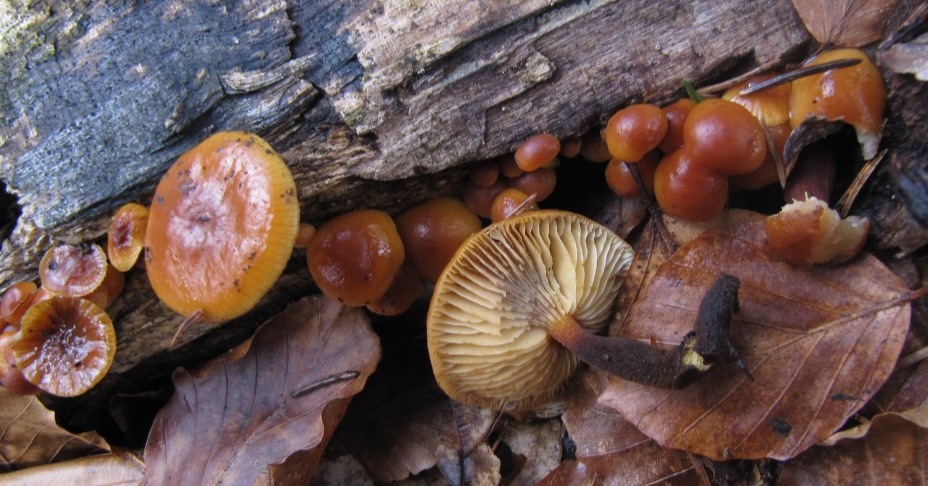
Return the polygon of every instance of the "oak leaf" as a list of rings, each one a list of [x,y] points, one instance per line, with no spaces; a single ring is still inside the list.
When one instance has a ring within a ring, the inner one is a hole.
[[[871,255],[863,255],[845,266],[798,268],[767,251],[761,223],[749,223],[708,231],[682,248],[657,271],[643,298],[634,307],[623,335],[668,347],[676,346],[691,329],[703,294],[722,271],[736,276],[741,280],[740,309],[732,323],[732,340],[756,380],[751,381],[733,365],[721,366],[682,390],[664,390],[612,378],[600,399],[661,445],[694,452],[718,461],[733,458],[791,458],[832,434],[877,391],[892,371],[909,327],[911,293],[893,273]]]
[[[312,296],[296,302],[261,326],[247,347],[247,352],[220,358],[195,371],[178,370],[174,377],[176,393],[156,417],[144,454],[147,484],[195,485],[218,484],[270,484],[280,481],[308,482],[327,439],[351,397],[360,391],[379,361],[380,345],[364,313],[320,296]]]

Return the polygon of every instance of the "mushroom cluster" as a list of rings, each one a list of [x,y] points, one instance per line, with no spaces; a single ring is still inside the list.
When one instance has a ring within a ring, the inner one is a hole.
[[[658,203],[667,214],[684,219],[702,221],[716,216],[726,205],[730,186],[752,190],[764,187],[780,180],[777,163],[793,130],[808,120],[842,121],[853,126],[857,133],[863,158],[869,159],[876,155],[885,101],[885,89],[879,72],[862,51],[851,49],[839,49],[825,52],[807,62],[810,67],[838,60],[860,61],[856,65],[832,69],[748,94],[742,93],[770,80],[772,74],[761,75],[728,89],[720,99],[680,100],[662,109],[650,104],[631,105],[616,112],[610,119],[602,133],[612,159],[606,170],[606,178],[613,191],[624,197],[637,197],[639,193],[628,164],[636,164],[647,188],[653,190]],[[805,168],[797,168],[795,181]]]
[[[62,396],[76,396],[97,384],[110,368],[117,347],[114,326],[105,310],[121,293],[125,280],[123,273],[134,267],[144,248],[146,270],[153,289],[164,304],[188,318],[178,331],[192,321],[222,322],[249,311],[279,277],[291,254],[300,228],[295,184],[287,166],[266,142],[251,133],[221,131],[182,155],[159,182],[151,209],[132,202],[123,206],[114,214],[107,236],[107,252],[94,243],[52,246],[40,262],[41,287],[26,281],[9,288],[0,299],[2,334],[0,338],[0,383],[18,393],[45,392]]]

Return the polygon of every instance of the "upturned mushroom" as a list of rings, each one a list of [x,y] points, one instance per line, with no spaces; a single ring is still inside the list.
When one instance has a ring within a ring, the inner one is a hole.
[[[464,242],[436,284],[427,319],[427,340],[433,371],[442,389],[452,398],[462,403],[508,410],[528,410],[557,396],[582,361],[625,379],[656,386],[681,387],[716,363],[739,359],[728,339],[729,320],[737,308],[738,279],[723,275],[709,291],[699,312],[695,328],[676,349],[661,349],[633,339],[596,336],[606,328],[618,290],[632,262],[633,249],[613,232],[589,219],[568,211],[533,211],[491,225]]]

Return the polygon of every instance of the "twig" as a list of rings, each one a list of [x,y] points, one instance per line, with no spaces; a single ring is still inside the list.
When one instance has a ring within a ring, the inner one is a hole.
[[[304,396],[322,388],[330,386],[339,383],[351,380],[358,377],[361,373],[352,370],[333,375],[305,386],[291,393],[291,398],[298,398]]]
[[[820,64],[801,67],[796,69],[776,76],[770,79],[744,88],[740,91],[740,96],[744,96],[748,95],[783,84],[788,83],[801,78],[834,69],[852,66],[862,62],[861,59],[839,59]]]
[[[864,164],[849,187],[842,195],[835,207],[840,213],[842,218],[847,217],[854,202],[862,189],[880,163],[888,151],[884,149],[875,157]]]

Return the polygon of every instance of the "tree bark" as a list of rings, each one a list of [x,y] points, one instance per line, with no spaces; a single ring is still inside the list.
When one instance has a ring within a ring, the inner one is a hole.
[[[803,53],[811,40],[788,0],[756,2],[628,1],[434,1],[416,2],[359,0],[203,2],[78,3],[67,6],[48,1],[15,10],[0,30],[0,70],[8,81],[0,99],[0,177],[22,209],[0,252],[0,288],[20,279],[34,279],[36,263],[50,244],[100,238],[114,209],[127,201],[148,201],[158,180],[176,157],[216,130],[249,130],[263,136],[281,153],[297,179],[303,221],[318,223],[341,211],[372,206],[395,212],[421,199],[454,191],[468,164],[512,152],[521,140],[542,130],[560,136],[577,135],[598,126],[616,108],[634,101],[662,102],[681,95],[685,78],[697,86],[726,78],[736,70],[790,60]],[[166,376],[172,369],[213,355],[246,336],[264,319],[313,287],[298,256],[275,288],[253,312],[210,333],[206,326],[189,330],[177,351],[167,347],[180,320],[156,300],[141,269],[129,273],[126,292],[110,311],[116,323],[119,349],[109,377],[83,399],[88,416],[99,412],[114,391],[131,391],[146,379]]]

